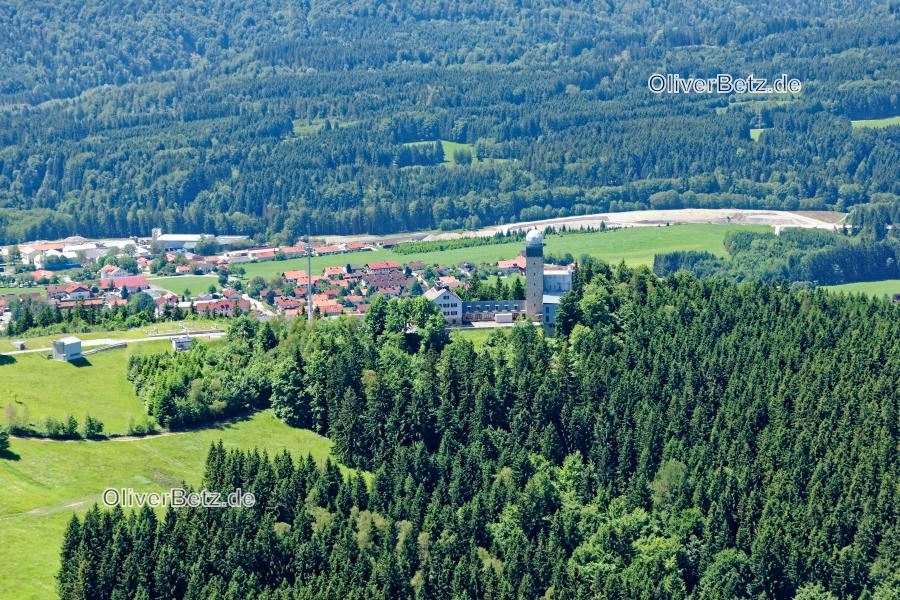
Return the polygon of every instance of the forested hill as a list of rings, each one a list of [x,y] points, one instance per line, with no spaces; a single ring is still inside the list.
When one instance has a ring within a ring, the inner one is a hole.
[[[679,206],[842,207],[870,200],[895,201],[900,190],[900,128],[853,129],[849,120],[900,116],[898,4],[878,2],[605,2],[557,0],[467,2],[235,0],[187,1],[34,0],[3,3],[0,12],[0,244],[38,237],[147,234],[154,225],[172,231],[261,234],[382,232],[429,227],[449,228],[590,211]],[[803,81],[803,92],[794,97],[656,96],[647,91],[647,77],[656,71],[708,77],[721,73],[775,77],[783,73]]]
[[[155,416],[200,415],[237,401],[253,408],[271,405],[277,417],[329,436],[337,460],[372,473],[370,481],[297,457],[210,449],[203,487],[228,492],[239,487],[260,499],[254,509],[180,509],[166,513],[92,510],[81,521],[74,517],[61,548],[60,598],[166,598],[566,600],[896,599],[900,583],[898,416],[900,369],[900,304],[821,291],[795,293],[768,283],[733,285],[680,273],[661,279],[646,271],[586,262],[578,272],[575,290],[560,308],[561,337],[550,341],[529,324],[498,332],[477,349],[466,339],[447,340],[439,315],[420,313],[432,303],[377,299],[362,320],[279,323],[238,319],[222,346],[133,359],[129,374]]]

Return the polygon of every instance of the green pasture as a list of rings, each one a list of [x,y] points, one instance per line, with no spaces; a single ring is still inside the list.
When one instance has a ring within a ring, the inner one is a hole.
[[[228,448],[258,448],[272,455],[285,448],[297,457],[309,454],[322,463],[330,452],[332,442],[310,431],[292,428],[277,420],[267,410],[244,421],[191,432],[152,437],[131,441],[55,441],[12,438],[10,453],[0,457],[0,486],[4,490],[0,507],[0,564],[4,565],[0,579],[0,600],[44,599],[56,597],[54,578],[59,566],[58,554],[64,530],[73,512],[81,513],[100,500],[104,489],[128,487],[138,492],[165,491],[186,482],[195,486],[201,483],[207,451],[211,443],[221,439]]]
[[[900,279],[890,279],[878,281],[860,282],[830,286],[825,286],[826,289],[836,292],[855,293],[860,293],[872,296],[880,297],[884,296],[893,297],[894,294],[900,293]]]
[[[900,125],[900,116],[891,117],[878,119],[856,120],[851,121],[853,128],[881,128]]]
[[[210,285],[214,285],[218,291],[221,287],[216,276],[207,276],[186,275],[178,276],[151,278],[147,279],[151,285],[157,286],[170,291],[180,296],[188,289],[193,298],[202,293],[207,293]]]

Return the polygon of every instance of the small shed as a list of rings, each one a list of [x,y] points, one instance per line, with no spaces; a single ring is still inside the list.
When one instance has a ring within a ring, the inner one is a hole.
[[[52,341],[52,350],[53,348],[52,359],[67,362],[82,358],[82,343],[80,339],[73,336],[63,338]]]
[[[190,350],[192,346],[192,337],[184,335],[186,336],[178,336],[171,338],[172,347],[175,352],[180,352]]]

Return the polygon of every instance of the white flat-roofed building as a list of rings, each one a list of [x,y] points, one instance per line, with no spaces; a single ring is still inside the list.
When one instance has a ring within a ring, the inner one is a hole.
[[[80,339],[73,336],[69,336],[52,341],[52,359],[67,362],[81,358],[82,343]]]

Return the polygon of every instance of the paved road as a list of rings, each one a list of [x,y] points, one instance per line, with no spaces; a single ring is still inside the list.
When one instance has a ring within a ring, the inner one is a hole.
[[[178,332],[174,333],[135,339],[121,338],[117,339],[111,338],[106,338],[87,340],[82,341],[82,347],[91,347],[102,346],[122,342],[129,344],[136,343],[142,343],[170,339],[174,337],[187,336],[192,337],[205,337],[211,339],[219,338],[225,335],[225,330],[209,330],[209,331],[197,333],[185,332]],[[4,355],[14,355],[41,352],[49,352],[53,349],[51,347],[30,349],[0,353]]]

